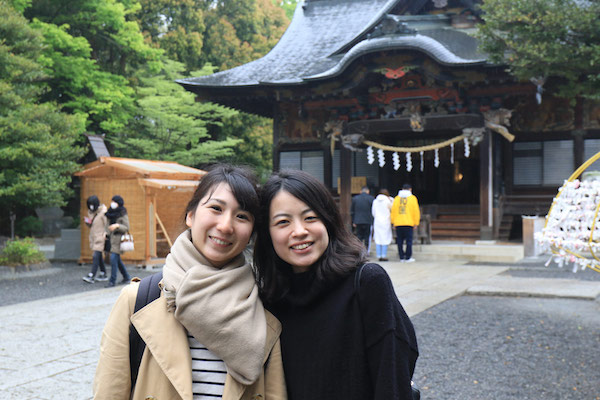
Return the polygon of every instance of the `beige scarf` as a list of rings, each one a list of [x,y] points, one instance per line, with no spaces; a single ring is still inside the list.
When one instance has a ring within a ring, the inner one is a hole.
[[[228,371],[238,382],[249,386],[257,380],[262,371],[266,339],[266,321],[264,309],[261,302],[250,265],[246,262],[242,253],[221,268],[214,267],[199,252],[192,243],[189,229],[178,237],[171,249],[171,253],[167,257],[163,272],[162,286],[166,297],[168,310],[174,313],[175,318],[201,343],[225,362]]]

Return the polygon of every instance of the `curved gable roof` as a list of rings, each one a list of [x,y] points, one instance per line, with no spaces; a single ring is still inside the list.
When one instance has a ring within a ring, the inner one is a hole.
[[[207,76],[177,80],[180,84],[196,86],[250,86],[264,84],[295,84],[304,82],[302,77],[314,75],[334,66],[340,57],[328,57],[344,44],[348,43],[372,27],[392,8],[401,0],[322,0],[320,1],[309,1],[297,7],[290,25],[276,46],[264,57],[243,65]]]
[[[187,89],[196,92],[205,88],[220,88],[265,87],[299,85],[312,81],[330,78],[339,74],[356,58],[367,53],[384,50],[415,50],[423,52],[442,64],[449,65],[469,65],[485,63],[487,57],[477,52],[477,41],[465,33],[451,28],[445,29],[438,26],[420,29],[415,33],[397,33],[371,38],[367,34],[389,14],[390,10],[409,7],[412,3],[406,0],[310,0],[297,7],[292,22],[276,46],[264,57],[243,65],[207,76],[177,80]],[[393,16],[394,21],[401,22],[405,19],[415,20],[416,16]]]

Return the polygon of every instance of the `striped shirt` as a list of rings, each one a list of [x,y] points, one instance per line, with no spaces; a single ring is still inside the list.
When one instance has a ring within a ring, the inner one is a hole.
[[[202,399],[211,400],[221,399],[223,393],[225,380],[227,372],[225,363],[216,356],[200,343],[191,335],[188,332],[188,341],[190,349],[192,361],[192,383],[193,399],[198,400]]]

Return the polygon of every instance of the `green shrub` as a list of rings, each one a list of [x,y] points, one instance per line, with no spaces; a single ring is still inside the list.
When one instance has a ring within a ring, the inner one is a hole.
[[[46,261],[45,255],[40,251],[32,238],[23,238],[25,239],[8,240],[4,249],[0,253],[0,265],[6,265],[10,266],[19,265],[28,265]]]
[[[17,235],[22,237],[27,236],[33,236],[41,232],[43,227],[43,224],[41,220],[34,216],[27,216],[17,221],[16,232]]]

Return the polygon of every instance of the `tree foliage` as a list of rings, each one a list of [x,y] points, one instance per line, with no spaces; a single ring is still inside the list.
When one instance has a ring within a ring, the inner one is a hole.
[[[120,156],[161,160],[170,160],[192,166],[230,157],[234,154],[233,148],[241,141],[227,138],[219,141],[212,140],[208,132],[209,126],[221,126],[223,121],[237,114],[236,111],[211,103],[197,103],[193,94],[184,90],[175,80],[184,77],[183,73],[185,68],[182,63],[166,59],[159,74],[143,69],[138,71],[136,91],[137,105],[137,114],[132,123],[128,134],[113,136],[112,141]]]
[[[71,176],[79,167],[76,161],[82,154],[82,149],[74,145],[77,138],[84,130],[84,121],[80,117],[63,113],[55,103],[41,100],[48,76],[37,62],[42,53],[43,44],[40,34],[30,27],[27,20],[19,14],[5,0],[0,0],[0,85],[0,208],[4,210],[15,210],[17,206],[35,207],[45,205],[63,205],[70,192],[68,184],[71,180]]]
[[[48,99],[62,103],[65,110],[81,115],[86,119],[86,130],[93,132],[115,134],[121,132],[127,124],[134,109],[134,91],[125,77],[102,70],[96,61],[91,58],[92,48],[85,37],[74,37],[68,33],[69,25],[58,26],[36,20],[31,25],[42,33],[45,45],[39,60],[40,64],[44,66],[47,73],[53,76],[48,82],[49,90],[44,96]]]
[[[283,9],[275,4],[270,0],[204,0],[206,25],[204,53],[205,61],[217,66],[222,70],[235,67],[261,57],[267,53],[277,42],[287,27],[289,22]]]
[[[558,95],[570,98],[578,96],[600,99],[600,2],[581,0],[485,0],[482,6],[485,23],[480,25],[478,35],[482,44],[482,48],[494,62],[508,64],[511,72],[520,79],[541,78],[551,77],[558,78]]]
[[[136,0],[34,0],[30,8],[25,10],[25,16],[31,19],[36,18],[43,22],[50,23],[60,27],[64,26],[72,36],[85,38],[90,44],[92,51],[91,56],[105,71],[124,76],[131,76],[138,67],[147,65],[157,71],[160,67],[161,51],[153,47],[145,41],[138,24],[132,16],[141,8],[140,3]]]
[[[204,10],[201,2],[193,0],[140,0],[141,8],[135,13],[135,17],[139,24],[145,37],[157,46],[164,50],[167,57],[173,60],[178,61],[186,65],[188,71],[198,69],[203,66],[202,56],[205,30],[204,19]]]

